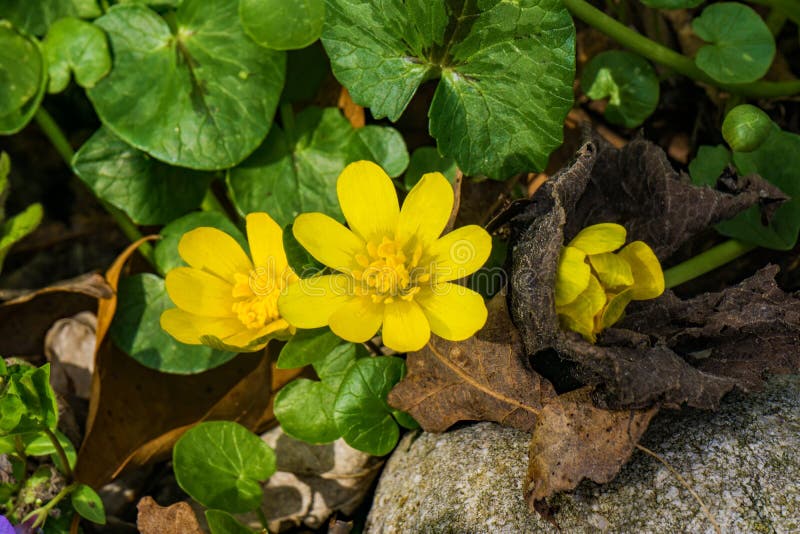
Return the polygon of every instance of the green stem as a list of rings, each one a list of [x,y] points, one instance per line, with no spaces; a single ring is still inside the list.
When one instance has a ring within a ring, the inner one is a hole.
[[[752,83],[731,85],[719,84],[698,68],[692,59],[655,42],[615,20],[583,0],[562,0],[573,15],[599,30],[631,50],[655,62],[668,67],[681,74],[700,82],[719,87],[732,93],[750,97],[769,98],[788,96],[800,92],[800,80],[779,82],[757,81]],[[777,2],[784,0],[768,0]]]
[[[41,526],[44,522],[49,514],[50,510],[55,507],[58,503],[75,490],[80,485],[76,481],[64,487],[52,500],[43,506],[34,510],[24,517],[21,523],[24,523],[34,516],[38,516],[33,525],[34,528]]]
[[[43,132],[70,169],[72,168],[72,162],[75,152],[61,129],[52,117],[43,107],[39,107],[35,115],[35,120]],[[92,193],[99,202],[113,218],[125,236],[131,241],[136,241],[143,236],[137,227],[124,212]],[[149,243],[143,243],[138,250],[151,265],[155,265],[153,249]]]
[[[48,428],[45,427],[43,430],[52,443],[61,462],[64,467],[64,473],[67,479],[68,480],[72,480],[73,474],[66,452],[63,448],[54,432]]]
[[[740,242],[732,239],[722,243],[669,269],[664,272],[665,286],[671,288],[703,275],[753,250],[756,246]]]
[[[257,509],[257,513],[259,520],[261,524],[264,529],[264,532],[269,532],[268,521],[264,512],[260,505]]]

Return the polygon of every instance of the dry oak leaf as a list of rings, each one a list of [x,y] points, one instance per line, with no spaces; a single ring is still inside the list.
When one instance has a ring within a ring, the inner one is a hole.
[[[408,356],[406,377],[390,391],[388,399],[391,406],[410,413],[426,431],[441,432],[460,421],[493,421],[525,431],[530,431],[543,404],[556,395],[551,384],[531,369],[524,360],[524,351],[520,337],[508,314],[505,292],[501,292],[488,303],[488,319],[486,325],[473,337],[461,342],[452,342],[433,336],[425,348]]]
[[[137,527],[141,534],[204,534],[192,507],[187,502],[178,502],[166,507],[159,506],[150,496],[141,499],[137,505]]]

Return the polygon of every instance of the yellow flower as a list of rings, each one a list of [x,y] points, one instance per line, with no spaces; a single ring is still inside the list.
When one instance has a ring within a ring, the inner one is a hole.
[[[626,229],[620,225],[611,223],[603,223],[584,228],[561,252],[555,286],[555,297],[556,311],[562,326],[579,333],[593,343],[598,333],[617,322],[622,316],[627,305],[633,300],[645,300],[658,297],[664,290],[664,278],[660,263],[650,247],[642,241],[634,241],[615,253],[626,241]]]
[[[177,308],[168,309],[161,316],[160,323],[163,329],[179,341],[189,344],[204,344],[220,349],[241,352],[260,351],[271,338],[286,338],[294,333],[294,327],[279,315],[277,304],[278,297],[288,284],[298,279],[288,264],[283,247],[282,229],[267,213],[252,213],[246,217],[247,236],[252,260],[232,237],[216,228],[202,227],[186,232],[179,243],[178,252],[189,267],[177,267],[166,275],[166,290]]]
[[[288,321],[299,328],[314,328],[328,325],[338,336],[353,342],[364,342],[373,337],[381,326],[384,345],[400,352],[419,350],[428,342],[431,332],[450,340],[462,340],[471,336],[484,325],[488,314],[483,299],[478,293],[451,282],[476,271],[484,264],[491,250],[491,238],[485,230],[475,225],[462,227],[440,238],[452,211],[454,199],[453,188],[441,173],[427,173],[409,193],[401,209],[392,181],[380,167],[371,162],[361,161],[349,165],[338,178],[337,191],[339,202],[350,229],[321,213],[300,214],[295,220],[293,232],[297,240],[319,261],[335,270],[334,274],[312,277],[291,285],[279,299],[279,310]]]

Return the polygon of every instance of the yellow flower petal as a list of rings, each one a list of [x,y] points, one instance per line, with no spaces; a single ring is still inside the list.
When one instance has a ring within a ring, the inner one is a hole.
[[[354,291],[354,282],[350,277],[339,274],[334,274],[303,279],[289,285],[280,296],[278,302],[279,314],[292,325],[299,328],[318,328],[329,325],[329,319],[336,310],[352,299]]]
[[[563,306],[572,302],[582,293],[586,290],[589,284],[591,275],[591,267],[585,262],[586,254],[581,250],[571,246],[563,247],[561,252],[556,276],[555,287],[555,301],[557,306]]]
[[[451,215],[454,201],[454,194],[453,187],[442,174],[437,172],[423,175],[420,181],[414,186],[405,199],[400,213],[396,237],[401,243],[406,243],[415,237],[414,246],[421,244],[425,247],[441,235]]]
[[[588,255],[612,252],[621,247],[625,242],[627,233],[624,227],[618,224],[612,223],[602,223],[587,227],[580,231],[568,245],[582,250]]]
[[[442,338],[453,341],[459,341],[469,338],[482,328],[486,321],[488,312],[482,296],[474,291],[459,285],[451,283],[445,283],[423,288],[415,297],[415,301],[418,302],[429,322],[431,331]]]
[[[266,213],[252,213],[246,216],[246,227],[251,256],[255,267],[265,267],[274,268],[275,276],[281,276],[288,265],[283,245],[282,228]]]
[[[366,246],[363,240],[329,216],[319,213],[306,213],[298,216],[295,220],[293,227],[293,233],[298,242],[316,259],[326,265],[342,272],[349,273],[357,267],[355,256],[364,252]]]
[[[651,248],[645,243],[641,241],[633,241],[619,252],[619,256],[624,259],[630,264],[634,280],[634,284],[632,288],[632,300],[644,300],[658,297],[664,292],[665,286],[663,272],[660,263]]]
[[[625,309],[632,299],[633,288],[629,288],[611,297],[601,315],[596,330],[598,331],[609,327],[616,323],[623,316]]]
[[[374,337],[381,325],[383,318],[383,304],[374,303],[368,295],[360,297],[355,297],[334,312],[330,317],[329,322],[331,330],[338,336],[345,340],[357,343],[362,343]]]
[[[244,330],[226,339],[221,339],[225,344],[243,351],[254,352],[263,349],[271,338],[288,338],[288,331],[291,325],[286,321],[281,319],[272,322],[257,330]],[[258,343],[253,343],[258,340],[263,340]],[[268,339],[262,339],[268,336]]]
[[[602,284],[607,288],[615,288],[633,285],[634,280],[630,264],[618,255],[613,253],[603,253],[589,256],[589,260],[597,275]]]
[[[381,167],[371,161],[358,161],[347,166],[337,180],[337,193],[341,209],[352,231],[366,242],[375,241],[379,243],[383,237],[393,235],[397,226],[399,207],[396,191],[390,178]]]
[[[475,225],[469,225],[457,229],[438,239],[428,248],[427,253],[420,264],[420,268],[429,270],[436,283],[440,283],[459,279],[473,273],[482,267],[490,255],[492,244],[491,237],[482,227]]]
[[[605,292],[596,277],[591,274],[589,284],[586,290],[582,293],[572,302],[565,306],[555,308],[563,326],[582,335],[591,342],[595,342],[595,317],[602,309],[606,303],[607,298]]]
[[[160,318],[160,326],[174,338],[183,343],[197,345],[202,343],[200,339],[202,335],[212,335],[224,340],[239,333],[244,329],[242,323],[236,318],[228,318],[210,317],[193,314],[177,308],[172,308],[164,311]]]
[[[383,342],[386,346],[398,352],[410,352],[420,350],[428,341],[430,337],[430,328],[428,320],[419,305],[415,301],[397,300],[384,306],[384,310],[382,336]]]
[[[185,233],[179,242],[178,251],[183,260],[192,267],[212,273],[225,280],[232,280],[235,273],[247,274],[252,269],[252,265],[247,255],[234,238],[219,229],[208,227],[200,227]]]
[[[168,294],[177,307],[194,314],[212,317],[233,317],[232,307],[233,303],[232,290],[232,285],[212,274],[194,268],[178,267],[170,271],[166,276],[165,283]]]

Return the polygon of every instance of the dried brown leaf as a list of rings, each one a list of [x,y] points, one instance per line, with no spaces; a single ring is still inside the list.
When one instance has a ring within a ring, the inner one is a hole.
[[[492,421],[527,431],[533,428],[536,417],[544,403],[556,395],[549,382],[537,374],[526,364],[521,339],[508,314],[505,293],[500,293],[489,302],[489,318],[483,329],[470,339],[460,342],[451,342],[435,337],[425,348],[408,356],[406,377],[390,391],[389,402],[393,407],[410,413],[426,431],[443,432],[458,421]]]
[[[159,506],[151,497],[144,497],[138,502],[137,526],[141,534],[205,534],[200,526],[197,518],[191,506],[185,502],[179,502],[166,507]]]

